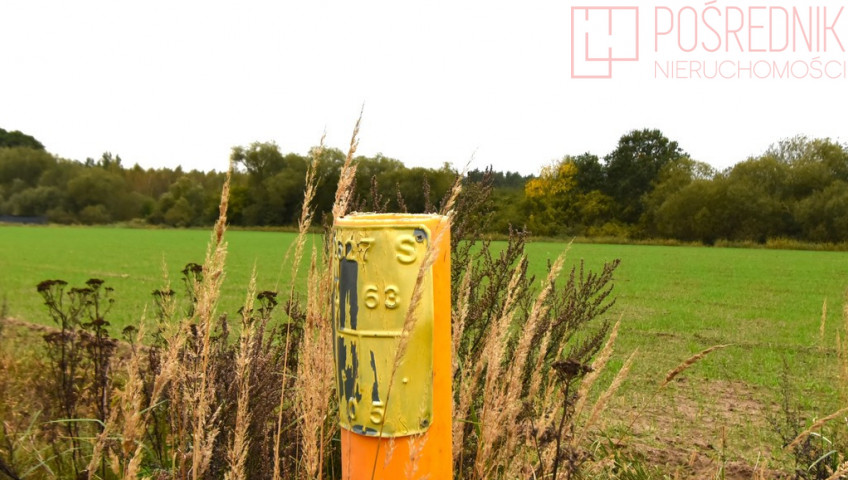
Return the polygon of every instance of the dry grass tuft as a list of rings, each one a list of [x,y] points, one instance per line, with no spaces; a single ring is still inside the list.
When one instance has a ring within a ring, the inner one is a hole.
[[[843,462],[836,470],[833,474],[825,480],[835,480],[843,478],[848,477],[848,462]]]
[[[660,386],[659,389],[663,389],[665,387],[676,377],[714,351],[728,347],[730,345],[726,344],[724,345],[717,345],[710,347],[687,359],[669,372]]]
[[[283,364],[288,365],[292,352],[298,352],[299,357],[294,378],[294,399],[302,441],[304,476],[320,479],[323,462],[325,439],[324,427],[330,407],[332,380],[332,361],[330,320],[327,316],[326,307],[329,303],[331,273],[319,268],[317,254],[313,247],[308,278],[307,306],[302,338],[292,345],[291,322],[287,323]],[[318,147],[311,152],[312,160],[306,172],[304,199],[298,224],[298,235],[294,243],[288,308],[295,304],[295,286],[309,227],[314,216],[313,202],[317,191],[317,172],[324,145],[326,134],[323,134]],[[274,445],[273,480],[282,479],[281,460],[281,443],[287,420],[284,416],[288,379],[284,373],[281,383]],[[353,133],[350,148],[340,178],[338,188],[347,190],[336,193],[336,201],[350,202],[355,165],[352,161],[358,142],[358,134],[361,112]]]
[[[535,278],[527,276],[527,260],[523,250],[527,232],[512,232],[505,247],[494,254],[488,241],[479,236],[479,226],[487,223],[492,206],[488,203],[491,175],[486,171],[481,182],[467,185],[467,193],[456,198],[457,209],[461,211],[452,234],[452,276],[454,311],[454,414],[453,437],[455,478],[478,479],[503,478],[551,478],[558,473],[578,474],[581,465],[588,457],[584,447],[570,448],[575,433],[574,412],[578,386],[592,369],[590,365],[606,341],[612,324],[599,319],[613,304],[609,299],[612,275],[619,261],[607,262],[600,273],[586,273],[581,262],[561,278],[565,255],[548,264],[549,274],[539,285]]]
[[[541,319],[546,316],[549,310],[547,300],[553,289],[554,282],[562,270],[566,254],[564,251],[553,264],[543,288],[537,296],[524,327],[520,333],[511,361],[504,366],[507,329],[515,314],[513,305],[514,297],[508,295],[504,313],[491,331],[485,350],[484,359],[487,371],[483,388],[484,396],[480,417],[481,426],[474,471],[477,478],[488,478],[492,471],[500,467],[508,467],[507,463],[516,453],[517,448],[524,443],[524,433],[518,429],[503,428],[511,419],[519,418],[524,407],[522,401],[525,369],[531,350],[531,343],[540,324]],[[517,278],[514,274],[511,284],[517,283]]]
[[[819,330],[819,344],[824,347],[825,339],[825,331],[827,315],[827,299],[825,298],[822,305],[822,311]]]
[[[235,427],[232,440],[229,445],[227,456],[229,470],[225,475],[225,480],[243,480],[247,478],[245,469],[250,441],[249,436],[249,429],[251,418],[249,407],[251,387],[250,381],[251,357],[251,352],[254,341],[255,326],[251,316],[254,309],[254,298],[256,294],[256,266],[254,265],[248,287],[242,314],[242,327],[239,339],[239,347],[236,357],[236,375],[235,382],[237,390],[237,401]]]
[[[609,402],[618,390],[630,372],[633,362],[638,353],[638,349],[630,355],[609,386],[594,404],[588,419],[582,427],[582,431],[579,436],[575,436],[572,445],[577,446],[585,439],[590,429],[594,426]]]
[[[87,470],[89,479],[97,478],[98,473],[104,477],[103,464],[104,453],[108,453],[112,435],[124,424],[121,430],[120,441],[116,447],[118,451],[117,462],[112,462],[112,471],[119,477],[125,479],[137,477],[142,458],[143,446],[142,440],[146,429],[146,417],[143,413],[148,405],[144,404],[141,355],[138,349],[134,349],[127,364],[127,379],[123,389],[118,395],[119,401],[113,410],[101,433],[97,437],[93,445],[92,454]],[[142,345],[145,333],[143,319],[136,333],[136,344]]]
[[[848,404],[848,291],[846,294],[843,310],[843,325],[841,333],[837,330],[836,339],[836,345],[839,367],[839,387],[840,399],[843,405]]]
[[[298,235],[294,243],[294,260],[291,269],[290,292],[289,291],[290,302],[293,301],[299,268],[308,231],[314,215],[313,203],[317,189],[317,180],[316,176],[320,159],[324,151],[324,144],[327,133],[323,133],[318,146],[311,153],[312,161],[307,167],[304,196],[300,217],[298,221]]]
[[[468,315],[469,303],[469,298],[471,290],[471,264],[470,261],[462,280],[458,300],[452,312],[452,350],[451,354],[452,368],[452,378],[458,378],[461,374],[458,350],[465,327],[465,321]],[[466,409],[470,401],[470,396],[467,390],[460,393],[460,401],[452,401],[452,408],[452,446],[453,462],[456,463],[460,455],[464,430],[464,424],[458,420],[460,411],[464,411],[460,405],[464,403]],[[466,381],[460,384],[468,385],[467,378],[463,377]]]
[[[302,460],[306,478],[323,478],[324,448],[329,439],[325,431],[331,406],[334,371],[332,345],[331,319],[327,310],[332,292],[332,278],[329,269],[319,268],[317,252],[313,247],[308,278],[307,305],[304,332],[298,351],[301,357],[295,379],[295,390],[296,406],[302,439]],[[313,161],[307,173],[305,198],[299,223],[299,231],[295,253],[295,265],[299,264],[307,232],[313,216],[312,204],[317,186],[315,174],[323,150],[324,136],[313,154]],[[359,124],[358,120],[354,132],[346,165],[350,165],[356,147]],[[292,293],[295,285],[297,269],[292,267]],[[351,188],[352,183],[344,186],[340,178],[340,187]],[[352,196],[349,192],[341,195],[346,198]],[[355,165],[349,167],[355,170]]]
[[[364,106],[356,122],[351,139],[347,156],[341,170],[332,211],[333,218],[340,218],[347,214],[354,192],[355,176],[357,168],[357,164],[354,160],[354,156],[359,144],[359,132]]]
[[[323,478],[322,470],[325,446],[329,440],[328,432],[324,430],[329,416],[334,384],[334,370],[330,321],[326,300],[331,294],[331,278],[325,274],[321,275],[317,262],[317,252],[313,248],[309,277],[309,289],[306,322],[299,352],[301,356],[295,380],[296,409],[302,440],[302,461],[305,471],[305,478]]]
[[[217,372],[215,363],[210,361],[213,330],[218,299],[223,281],[227,247],[224,238],[226,228],[230,181],[233,167],[231,163],[223,188],[219,208],[219,217],[215,224],[203,267],[204,276],[197,286],[197,301],[193,320],[197,323],[201,338],[201,351],[197,370],[188,373],[192,375],[199,375],[199,387],[187,390],[193,398],[191,400],[195,406],[193,413],[191,456],[191,475],[193,480],[203,479],[212,458],[215,442],[220,429],[217,421],[221,407],[216,405],[216,397],[215,384]]]
[[[583,379],[578,389],[577,396],[577,402],[574,408],[574,416],[579,417],[588,400],[591,389],[612,356],[614,350],[614,346],[618,336],[621,320],[619,319],[613,327],[607,341],[596,359],[593,363],[589,372]]]
[[[136,349],[133,354],[128,364],[128,378],[121,396],[121,409],[124,424],[120,443],[121,458],[128,459],[123,468],[122,478],[126,480],[138,478],[143,457],[144,446],[143,439],[146,430],[148,418],[147,412],[151,405],[145,405],[144,401],[141,357]],[[144,325],[143,320],[137,334],[136,344],[142,345],[144,338]],[[110,430],[107,423],[104,434]],[[94,455],[91,462],[95,461]]]
[[[409,457],[404,467],[404,471],[406,478],[414,478],[418,470],[418,461],[427,441],[427,437],[422,434],[410,435],[407,439],[408,445]]]
[[[822,418],[815,422],[806,430],[802,432],[791,442],[785,447],[785,450],[790,451],[799,445],[813,433],[827,423],[848,413],[848,407],[845,407],[827,416]]]

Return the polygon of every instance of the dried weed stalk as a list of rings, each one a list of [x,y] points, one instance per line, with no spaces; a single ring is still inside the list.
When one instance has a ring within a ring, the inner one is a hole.
[[[725,348],[730,345],[716,345],[708,348],[696,354],[685,360],[674,368],[675,369],[670,370],[659,387],[661,389],[665,388],[672,380],[714,351]]]
[[[359,131],[363,112],[361,111],[354,128],[349,147],[348,153],[342,166],[332,211],[333,219],[340,218],[347,214],[350,203],[354,193],[355,176],[357,167],[357,163],[353,159],[359,143]]]
[[[815,422],[807,429],[802,432],[791,442],[784,448],[787,450],[791,450],[798,446],[812,434],[827,423],[833,420],[844,416],[848,411],[848,407],[844,407],[822,418]]]
[[[250,414],[249,404],[251,388],[250,379],[251,353],[254,343],[255,326],[252,316],[256,291],[256,266],[254,265],[248,287],[245,301],[242,311],[242,326],[239,338],[239,346],[235,361],[236,369],[235,383],[237,390],[236,420],[231,442],[227,454],[229,470],[225,475],[225,480],[243,480],[247,479],[245,470],[250,440],[249,436]]]
[[[528,278],[525,252],[526,231],[512,231],[504,248],[497,248],[482,237],[482,229],[491,218],[491,171],[478,183],[469,183],[457,200],[457,214],[452,233],[452,285],[461,287],[453,290],[454,348],[457,357],[454,361],[454,467],[457,477],[470,479],[550,477],[557,465],[564,465],[566,455],[560,452],[574,437],[570,421],[577,401],[587,396],[574,393],[579,382],[593,369],[588,365],[603,345],[611,326],[600,318],[611,306],[612,275],[619,261],[608,262],[599,273],[585,272],[582,263],[572,268],[564,281],[559,276],[565,265],[562,258],[549,265],[550,274],[537,291],[534,278]],[[570,462],[567,471],[577,474],[579,462]],[[620,374],[616,389],[626,374],[626,370]],[[602,404],[595,408],[596,415],[602,410]]]
[[[304,466],[304,478],[324,479],[322,467],[325,457],[325,447],[329,439],[327,428],[330,413],[334,382],[334,369],[332,348],[332,331],[327,308],[328,303],[320,300],[328,299],[331,294],[331,280],[318,265],[317,251],[313,248],[309,276],[309,290],[306,320],[300,351],[301,359],[295,380],[297,404],[298,420],[302,436],[302,462]]]
[[[230,180],[232,169],[232,164],[222,191],[218,220],[215,224],[204,264],[204,277],[196,288],[197,298],[195,314],[192,320],[200,333],[200,351],[198,369],[190,374],[199,375],[199,386],[194,389],[189,388],[194,405],[193,416],[191,455],[191,475],[193,480],[203,479],[212,458],[214,445],[221,426],[217,422],[220,411],[216,401],[215,380],[218,373],[215,363],[210,359],[213,354],[211,347],[217,303],[224,277],[224,270],[227,251],[227,244],[223,241],[226,227]]]
[[[827,299],[825,298],[822,305],[822,311],[819,329],[819,345],[823,347],[825,342],[825,331],[827,315]]]

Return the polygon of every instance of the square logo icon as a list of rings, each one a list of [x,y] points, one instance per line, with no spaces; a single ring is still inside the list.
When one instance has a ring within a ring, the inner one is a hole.
[[[633,62],[639,60],[639,9],[634,6],[571,6],[571,78],[602,79],[612,78],[614,62]]]

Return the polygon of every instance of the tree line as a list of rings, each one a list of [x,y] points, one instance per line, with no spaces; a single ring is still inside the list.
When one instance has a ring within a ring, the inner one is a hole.
[[[762,154],[719,171],[705,163],[693,160],[680,147],[657,130],[640,130],[622,136],[615,150],[601,159],[591,154],[569,156],[543,169],[539,176],[527,182],[525,190],[529,229],[539,234],[555,235],[622,236],[634,238],[665,238],[711,244],[718,240],[763,242],[773,238],[790,238],[804,241],[837,243],[848,241],[848,146],[825,139],[791,138],[775,143]]]
[[[603,157],[590,153],[568,155],[542,168],[538,175],[476,170],[469,172],[467,181],[491,190],[487,229],[496,234],[525,226],[533,235],[566,237],[576,235],[639,238],[663,238],[711,243],[721,239],[759,242],[780,237],[817,242],[843,242],[848,240],[848,146],[826,139],[790,138],[774,144],[763,153],[721,171],[691,158],[678,144],[656,129],[632,130],[621,137],[615,149]],[[98,159],[68,160],[49,153],[38,140],[20,132],[0,129],[0,217],[39,217],[62,224],[101,224],[123,222],[184,227],[211,225],[217,216],[218,200],[225,172],[123,166],[120,156],[106,152]],[[301,206],[310,154],[284,153],[272,142],[258,142],[232,148],[232,158],[235,164],[228,215],[231,224],[241,226],[293,226]],[[439,168],[406,167],[400,160],[378,155],[358,158],[356,208],[363,211],[392,211],[416,213],[434,211],[458,173],[447,164]],[[317,173],[320,182],[315,201],[318,220],[330,211],[344,153],[336,149],[322,150]]]

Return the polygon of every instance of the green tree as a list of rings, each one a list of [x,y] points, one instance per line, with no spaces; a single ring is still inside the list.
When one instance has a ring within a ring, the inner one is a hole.
[[[436,211],[439,203],[452,186],[457,174],[448,164],[444,164],[440,169],[430,169],[421,167],[407,168],[387,171],[377,179],[379,184],[388,186],[391,200],[389,204],[389,210],[400,211],[405,210],[411,213],[426,213]],[[400,206],[397,191],[402,195],[404,205]]]
[[[231,158],[237,165],[243,168],[247,176],[247,197],[241,213],[242,221],[250,225],[285,225],[292,224],[297,206],[302,199],[307,161],[304,157],[294,154],[283,155],[276,144],[272,142],[255,142],[248,147],[233,147]]]
[[[110,214],[106,206],[102,204],[96,204],[92,205],[88,205],[83,208],[82,209],[77,216],[80,222],[87,225],[110,223],[113,219]]]
[[[835,181],[843,181],[848,182],[848,148],[834,142],[829,139],[811,139],[801,136],[796,136],[771,146],[764,156],[770,156],[788,166],[791,171],[787,179],[786,195],[795,200],[799,200],[825,188]]]
[[[654,182],[651,191],[644,195],[642,199],[644,207],[644,212],[640,218],[639,227],[642,232],[651,237],[663,236],[662,229],[658,228],[656,217],[658,211],[667,200],[688,185],[697,180],[712,180],[718,173],[708,164],[696,161],[684,156],[663,166]]]
[[[332,148],[325,148],[322,152],[320,156],[316,172],[316,176],[318,183],[316,194],[314,201],[316,213],[314,217],[316,222],[320,223],[326,219],[324,217],[330,213],[335,199],[335,193],[339,178],[340,170],[345,160],[346,156],[341,150]]]
[[[79,162],[59,158],[51,165],[46,168],[39,177],[38,186],[55,187],[62,191],[66,191],[68,182],[82,173],[86,170]]]
[[[10,132],[0,128],[0,148],[11,147],[21,147],[30,148],[36,150],[43,150],[45,149],[42,143],[37,140],[33,137],[16,130]]]
[[[494,188],[491,197],[491,205],[492,215],[489,226],[489,231],[504,234],[508,234],[511,229],[516,229],[529,228],[527,224],[528,217],[526,213],[524,193],[522,189],[512,188]]]
[[[0,148],[0,187],[10,187],[17,179],[26,187],[35,187],[43,174],[55,166],[57,161],[54,157],[45,151],[31,148],[18,146],[9,148]]]
[[[280,151],[278,146],[273,142],[254,142],[250,146],[246,147],[237,146],[232,148],[231,158],[236,165],[244,168],[252,181],[258,184],[264,179],[272,176],[286,168],[286,161]]]
[[[612,198],[598,189],[603,184],[603,170],[596,156],[584,154],[577,157],[567,156],[551,165],[544,167],[537,178],[529,179],[525,185],[525,194],[529,231],[539,235],[575,235],[593,232],[604,235],[615,234],[605,227],[610,222],[614,203]]]
[[[67,185],[68,202],[70,207],[69,211],[82,213],[87,207],[91,207],[86,212],[85,219],[80,219],[87,223],[106,223],[114,221],[127,219],[120,211],[128,193],[123,178],[115,173],[110,173],[102,168],[85,168],[83,173],[70,180]],[[99,204],[102,208],[97,207]]]
[[[798,203],[795,210],[795,217],[801,228],[805,238],[817,242],[848,242],[848,183],[838,179],[825,188],[815,192]]]
[[[710,244],[727,232],[722,230],[721,218],[726,208],[726,186],[722,178],[709,179],[696,179],[667,197],[655,211],[653,220],[655,229],[662,236],[687,241],[699,241]]]
[[[42,186],[32,188],[27,188],[11,196],[0,210],[4,211],[5,213],[17,216],[45,216],[49,210],[62,206],[65,202],[65,194],[56,187]]]
[[[772,155],[766,154],[760,157],[748,159],[733,166],[726,176],[728,201],[732,207],[726,220],[733,233],[724,238],[756,241],[763,242],[769,238],[780,236],[794,235],[798,232],[791,214],[793,200],[789,186],[792,175],[791,165]]]
[[[644,210],[643,196],[649,192],[663,167],[686,155],[676,142],[668,139],[658,130],[643,129],[630,132],[621,137],[615,150],[605,157],[605,180],[603,192],[613,198],[616,203],[616,217],[621,221],[632,224],[636,223]]]
[[[357,157],[356,185],[355,189],[357,197],[355,203],[359,209],[367,211],[374,210],[382,210],[391,206],[394,210],[397,206],[395,190],[396,185],[390,182],[397,181],[406,169],[401,161],[378,154],[374,157]]]
[[[93,158],[87,158],[85,162],[85,167],[98,167],[113,172],[119,172],[123,170],[122,161],[119,155],[114,155],[110,152],[104,152],[99,159],[95,161]]]
[[[606,177],[605,167],[601,163],[597,156],[587,152],[581,155],[570,158],[578,170],[575,176],[577,187],[581,192],[587,193],[596,190],[603,190]]]
[[[256,203],[253,207],[260,210],[255,212],[254,216],[260,224],[269,225],[290,225],[295,223],[299,215],[305,187],[305,178],[307,166],[306,159],[298,155],[290,154],[284,157],[286,167],[262,182],[262,187],[267,195],[261,203]]]
[[[763,242],[769,238],[784,235],[788,230],[787,220],[791,220],[785,205],[777,194],[782,184],[778,180],[782,175],[781,170],[772,158],[748,160],[711,179],[695,179],[679,190],[669,195],[655,211],[652,221],[659,235],[689,241],[699,241],[710,244],[719,239]]]
[[[489,231],[504,234],[509,234],[510,230],[526,228],[528,217],[528,207],[524,192],[527,182],[536,177],[530,176],[524,176],[517,172],[503,172],[495,171],[490,167],[485,170],[472,170],[468,172],[464,188],[474,190],[479,193],[470,192],[470,198],[482,198],[481,190],[491,187],[492,191],[484,205],[481,206],[482,216],[469,221],[484,222],[480,231]]]
[[[169,191],[160,196],[148,219],[151,223],[163,223],[177,227],[183,227],[199,225],[203,223],[206,204],[207,193],[202,184],[188,175],[179,178],[170,186]]]

